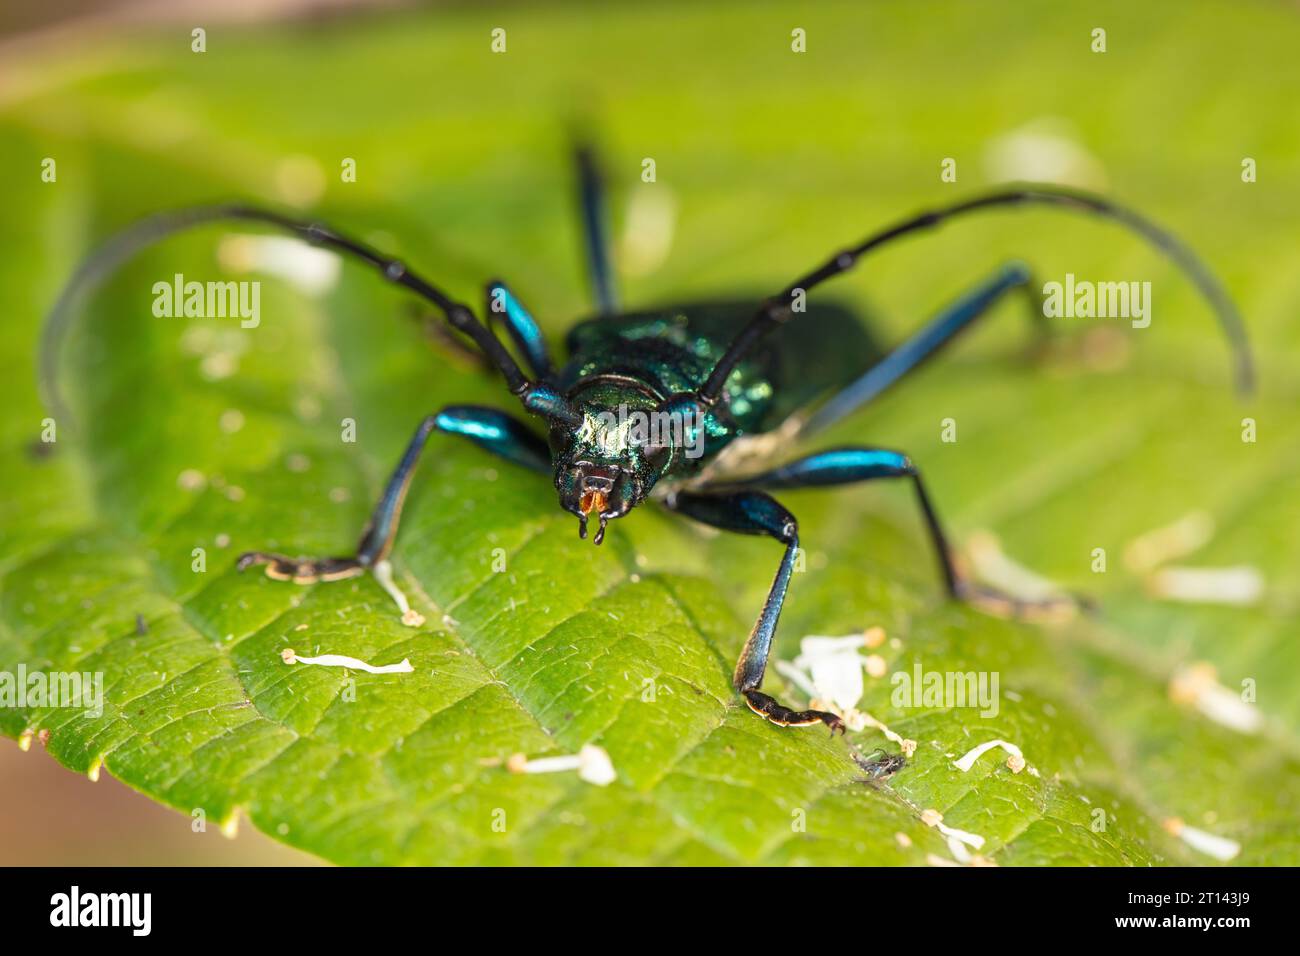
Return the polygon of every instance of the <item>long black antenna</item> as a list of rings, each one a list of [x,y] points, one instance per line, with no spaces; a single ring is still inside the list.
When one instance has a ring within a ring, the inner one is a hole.
[[[696,397],[706,406],[715,403],[729,374],[766,336],[791,318],[793,300],[821,283],[852,268],[867,253],[912,232],[932,228],[961,214],[995,207],[1036,205],[1057,206],[1094,213],[1118,222],[1140,234],[1177,264],[1189,277],[1212,306],[1235,354],[1237,388],[1245,395],[1254,389],[1254,368],[1245,328],[1237,309],[1223,286],[1191,249],[1175,236],[1132,210],[1095,195],[1053,186],[1028,185],[1005,191],[996,192],[911,217],[873,235],[832,257],[826,263],[789,285],[780,295],[768,300],[735,338],[713,369]]]
[[[225,204],[176,210],[153,215],[114,235],[83,262],[67,283],[46,319],[40,343],[40,387],[47,406],[56,417],[72,421],[58,385],[59,350],[70,326],[78,300],[141,250],[167,237],[201,225],[227,220],[254,222],[279,227],[305,241],[359,259],[375,268],[386,280],[404,287],[438,307],[451,327],[469,336],[504,376],[507,386],[533,413],[567,419],[572,411],[554,391],[529,381],[509,352],[467,306],[457,301],[441,289],[408,269],[401,261],[384,256],[362,242],[342,235],[323,225],[302,221],[271,210],[240,204]]]

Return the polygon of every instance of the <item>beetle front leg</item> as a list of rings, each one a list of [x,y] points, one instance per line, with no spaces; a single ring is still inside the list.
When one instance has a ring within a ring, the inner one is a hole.
[[[760,690],[780,613],[789,584],[799,544],[797,522],[791,513],[769,495],[755,490],[724,494],[678,493],[669,497],[666,502],[669,508],[710,526],[746,534],[765,534],[784,544],[785,551],[763,607],[744,646],[733,676],[733,684],[754,712],[780,726],[804,726],[823,722],[834,731],[844,732],[844,724],[837,715],[819,710],[796,711],[786,707]]]
[[[267,577],[303,584],[352,578],[370,570],[380,584],[393,598],[402,614],[403,624],[419,627],[424,618],[411,608],[404,593],[395,584],[388,559],[399,525],[402,508],[420,455],[430,435],[435,429],[467,438],[495,454],[534,470],[547,471],[549,459],[545,443],[520,422],[497,410],[466,405],[448,407],[422,420],[392,475],[360,539],[355,556],[317,559],[295,558],[272,552],[250,551],[241,555],[236,566],[240,572],[253,565],[265,565]]]

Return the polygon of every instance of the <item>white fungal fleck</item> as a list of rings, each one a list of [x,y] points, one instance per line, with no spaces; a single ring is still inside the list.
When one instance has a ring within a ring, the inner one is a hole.
[[[1017,773],[1024,769],[1025,765],[1022,751],[1017,745],[1000,739],[995,739],[976,746],[954,762],[954,767],[963,772],[968,772],[980,756],[994,748],[1000,747],[1008,753],[1012,759],[1018,762],[1019,770],[1008,761],[1008,766]]]
[[[1242,700],[1241,696],[1218,682],[1216,670],[1212,664],[1203,661],[1178,669],[1171,679],[1168,691],[1170,698],[1177,703],[1193,706],[1210,720],[1244,734],[1256,734],[1262,730],[1265,722],[1264,716],[1257,706]]]
[[[904,756],[910,758],[915,752],[918,746],[917,741],[903,737],[870,714],[864,711],[853,710],[850,715],[854,719],[850,722],[860,724],[855,729],[863,729],[868,726],[880,731],[886,738],[899,745]]]
[[[950,827],[940,822],[936,826],[940,833],[946,836],[951,847],[954,842],[968,845],[976,849],[982,849],[986,839],[976,834]]]
[[[237,409],[232,408],[224,411],[219,417],[218,424],[222,431],[228,434],[232,434],[237,432],[242,429],[245,423],[245,417],[241,411]]]
[[[232,235],[223,239],[218,246],[217,256],[223,267],[236,272],[258,271],[284,279],[306,294],[319,296],[336,285],[340,270],[340,260],[335,254],[286,237],[255,235]]]
[[[1193,603],[1207,603],[1243,606],[1256,604],[1264,592],[1264,580],[1259,570],[1249,565],[1220,568],[1166,567],[1155,573],[1149,581],[1149,589],[1154,596],[1165,599]]]
[[[205,355],[200,361],[200,374],[209,381],[220,381],[233,375],[239,368],[237,355],[227,351],[216,351]]]
[[[206,485],[207,481],[204,475],[199,471],[195,469],[184,469],[178,474],[177,483],[180,488],[189,491],[195,491],[200,490]]]
[[[955,837],[950,836],[947,840],[949,851],[952,855],[953,859],[962,864],[967,864],[971,862],[972,856],[963,843]]]
[[[1025,601],[1046,601],[1063,598],[1066,592],[1061,586],[1016,562],[1003,552],[999,539],[990,531],[980,531],[971,535],[967,542],[967,550],[979,578],[1010,595]],[[1062,602],[1062,615],[1069,610],[1070,603]]]
[[[374,674],[403,673],[411,673],[414,669],[407,657],[397,663],[377,666],[349,656],[329,654],[311,657],[299,656],[292,648],[286,648],[281,653],[282,660],[287,664],[302,663],[323,666],[352,668]]]
[[[1242,848],[1239,842],[1204,831],[1186,824],[1180,818],[1169,818],[1162,823],[1167,831],[1197,851],[1221,862],[1227,862],[1238,856]]]
[[[794,662],[795,666],[808,672],[819,697],[831,702],[842,711],[852,710],[859,703],[864,692],[863,665],[859,649],[865,646],[864,634],[843,637],[809,636],[802,638],[800,644],[801,652]]]
[[[667,257],[673,241],[677,216],[677,204],[672,191],[658,184],[654,189],[632,191],[631,198],[625,211],[625,227],[619,242],[619,255],[620,269],[630,275],[639,276],[653,272]]]
[[[587,744],[582,747],[578,754],[553,756],[529,759],[523,754],[514,754],[506,761],[506,767],[511,773],[538,774],[572,771],[576,770],[580,779],[597,786],[607,786],[615,780],[617,775],[607,752],[597,745]]]
[[[425,618],[418,612],[411,608],[405,595],[395,583],[392,576],[392,567],[390,561],[384,560],[376,563],[371,569],[376,579],[381,586],[393,599],[402,614],[402,623],[409,627],[421,627],[425,622]]]
[[[1066,120],[1049,115],[1035,118],[991,140],[984,150],[983,165],[990,178],[999,181],[1031,181],[1057,183],[1104,192],[1108,182],[1104,165],[1098,157],[1087,149],[1077,129]]]
[[[779,660],[775,664],[776,671],[790,681],[810,698],[817,696],[818,692],[807,675],[797,667],[787,661]]]
[[[1136,573],[1144,574],[1169,561],[1183,557],[1194,552],[1209,542],[1215,533],[1215,524],[1211,515],[1203,511],[1196,511],[1188,514],[1168,525],[1148,531],[1131,541],[1124,549],[1123,558],[1126,567]]]
[[[856,709],[864,693],[864,667],[874,677],[882,677],[887,670],[887,662],[878,655],[863,656],[859,650],[871,643],[879,644],[884,641],[883,629],[874,628],[863,633],[844,636],[807,636],[800,641],[801,652],[793,662],[777,661],[774,666],[780,674],[788,679],[808,697],[812,708],[830,711],[843,719],[848,730],[859,732],[870,727],[878,730],[902,748],[904,755],[910,757],[916,750],[917,742],[903,738],[867,712]]]
[[[968,846],[978,850],[985,846],[985,838],[979,835],[948,826],[943,823],[943,815],[932,807],[923,811],[920,818],[925,825],[935,828],[948,839],[946,841],[955,861],[959,864],[975,863],[974,859],[966,848]],[[951,865],[946,862],[942,865]]]

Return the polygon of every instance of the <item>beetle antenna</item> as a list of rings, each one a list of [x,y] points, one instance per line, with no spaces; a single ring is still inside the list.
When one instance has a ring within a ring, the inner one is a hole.
[[[441,289],[408,269],[401,261],[385,257],[363,242],[344,236],[323,225],[295,219],[274,211],[240,204],[226,204],[177,210],[150,216],[111,237],[78,266],[46,318],[41,340],[40,385],[47,406],[56,416],[72,420],[57,383],[59,351],[80,296],[96,286],[141,251],[160,240],[195,227],[228,220],[258,223],[284,229],[306,242],[363,261],[377,270],[386,280],[402,286],[437,306],[452,328],[468,336],[503,375],[509,389],[537,414],[565,419],[572,410],[542,402],[539,408],[529,404],[536,386],[528,380],[506,348],[465,304],[458,302]]]
[[[932,228],[962,214],[997,207],[1044,205],[1087,211],[1118,222],[1147,239],[1185,272],[1212,306],[1235,354],[1237,383],[1240,393],[1249,394],[1254,390],[1254,367],[1244,324],[1230,296],[1210,270],[1188,246],[1171,233],[1130,209],[1089,193],[1052,186],[1028,185],[982,196],[905,219],[836,254],[823,265],[790,284],[781,294],[767,301],[734,339],[697,394],[704,406],[715,403],[730,373],[765,337],[792,317],[792,302],[826,280],[850,270],[865,254],[909,233]]]

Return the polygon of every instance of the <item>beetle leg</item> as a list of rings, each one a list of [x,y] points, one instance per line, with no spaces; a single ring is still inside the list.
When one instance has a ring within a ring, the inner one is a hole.
[[[945,586],[950,596],[997,616],[1037,619],[1058,619],[1073,615],[1081,603],[1069,595],[1032,599],[1011,596],[973,582],[960,568],[928,494],[919,470],[907,455],[886,449],[865,447],[846,447],[817,452],[771,470],[728,484],[728,488],[765,488],[772,489],[834,486],[882,478],[908,478],[912,480],[928,531],[934,546]]]
[[[617,296],[615,288],[608,232],[608,215],[605,191],[605,182],[597,160],[594,148],[589,145],[580,145],[576,151],[579,196],[586,256],[593,296],[599,314],[612,316],[617,310]]]
[[[294,558],[273,552],[249,551],[239,557],[236,567],[241,571],[253,565],[265,565],[267,577],[303,584],[352,578],[370,570],[402,611],[404,622],[417,627],[422,621],[393,581],[388,557],[399,526],[401,511],[420,455],[430,434],[436,430],[465,437],[489,451],[515,463],[545,473],[549,468],[549,456],[544,442],[520,422],[502,412],[477,406],[462,405],[448,407],[422,420],[397,467],[392,474],[359,541],[356,556],[318,559]]]
[[[1046,333],[1047,327],[1040,297],[1028,269],[1022,263],[1014,262],[1005,265],[991,277],[946,307],[927,325],[909,338],[815,411],[799,430],[799,437],[804,438],[837,422],[876,397],[948,344],[977,319],[983,317],[1006,295],[1018,289],[1026,294],[1032,318],[1039,334]]]
[[[780,726],[803,726],[824,722],[833,731],[844,731],[843,721],[834,714],[817,710],[794,711],[760,691],[773,638],[789,583],[799,543],[797,523],[792,514],[773,498],[759,491],[740,491],[726,494],[676,493],[665,500],[669,508],[710,526],[741,533],[769,535],[785,545],[785,552],[766,600],[742,651],[733,676],[733,684],[753,712]]]
[[[485,313],[487,317],[489,328],[493,328],[499,317],[503,317],[507,331],[515,345],[524,356],[535,378],[548,379],[554,370],[545,338],[531,313],[506,285],[500,280],[492,280],[486,287],[487,300]]]

